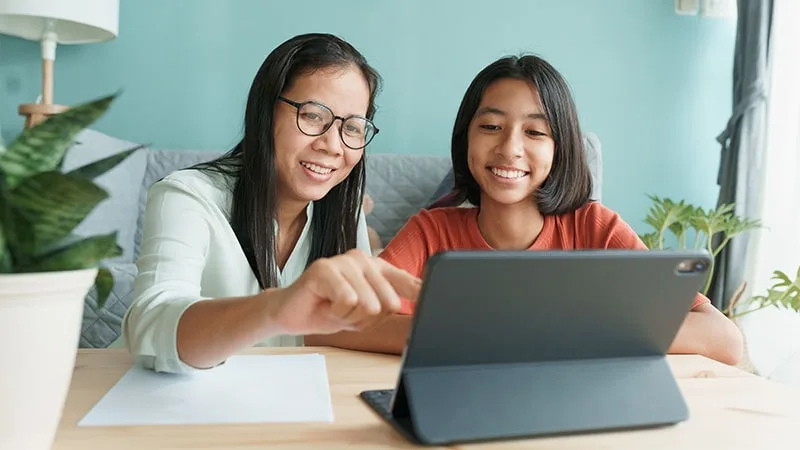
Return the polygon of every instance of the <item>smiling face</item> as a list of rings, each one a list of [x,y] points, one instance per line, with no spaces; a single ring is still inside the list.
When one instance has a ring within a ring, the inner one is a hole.
[[[278,196],[283,201],[307,202],[320,200],[334,187],[345,179],[362,158],[364,149],[354,150],[345,146],[340,137],[341,120],[336,120],[325,133],[319,136],[308,136],[298,128],[297,107],[280,100],[276,103],[274,125],[275,163],[278,176]],[[370,98],[369,86],[363,75],[356,67],[321,69],[299,77],[280,95],[290,101],[300,103],[312,101],[325,105],[337,116],[346,117],[353,115],[366,116]],[[301,116],[301,120],[311,120],[315,118]]]
[[[501,78],[489,85],[484,92],[477,110],[470,123],[468,133],[468,165],[470,172],[481,189],[480,201],[483,206],[487,201],[507,205],[529,202],[534,205],[534,193],[547,179],[553,163],[555,144],[538,93],[531,83],[519,79]]]

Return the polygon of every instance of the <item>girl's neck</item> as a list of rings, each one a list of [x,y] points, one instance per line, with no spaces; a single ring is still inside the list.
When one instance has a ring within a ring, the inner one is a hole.
[[[484,239],[495,250],[525,250],[531,247],[541,233],[544,223],[544,216],[540,213],[534,200],[511,205],[499,204],[482,195],[480,208],[477,219],[479,229]]]

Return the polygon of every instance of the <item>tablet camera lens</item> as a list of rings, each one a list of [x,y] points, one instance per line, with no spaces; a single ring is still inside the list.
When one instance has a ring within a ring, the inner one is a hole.
[[[707,262],[700,260],[687,260],[680,262],[677,266],[677,272],[680,273],[687,274],[706,271],[707,267]]]

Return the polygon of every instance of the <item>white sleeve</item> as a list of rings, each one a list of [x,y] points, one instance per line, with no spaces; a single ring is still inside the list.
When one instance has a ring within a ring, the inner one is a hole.
[[[365,216],[363,209],[360,209],[359,216],[357,222],[357,236],[356,247],[370,255],[372,254],[372,250],[370,246],[369,237],[367,228],[367,224]]]
[[[134,286],[134,296],[132,303],[123,320],[123,336],[134,361],[143,367],[160,372],[178,373],[199,370],[182,362],[179,357],[176,344],[177,325],[184,311],[194,303],[201,300],[201,281],[210,234],[206,202],[184,184],[175,180],[163,180],[154,184],[150,189],[143,221],[140,256],[137,262],[138,273]]]

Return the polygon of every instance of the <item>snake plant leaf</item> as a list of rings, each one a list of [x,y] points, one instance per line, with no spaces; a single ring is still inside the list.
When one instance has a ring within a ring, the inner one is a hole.
[[[5,175],[5,182],[11,187],[18,185],[23,179],[41,172],[52,171],[59,167],[66,151],[72,144],[76,135],[103,115],[115,98],[114,94],[77,106],[62,113],[50,117],[36,126],[24,130],[17,139],[8,146],[7,150],[0,155],[0,169]]]
[[[109,270],[105,268],[99,268],[95,281],[95,285],[97,292],[97,306],[100,308],[104,307],[106,301],[113,287],[114,281],[113,276]]]
[[[13,261],[6,236],[5,227],[4,225],[7,209],[4,195],[0,195],[0,273],[9,273],[13,272]],[[5,184],[0,181],[0,194],[5,194],[6,189],[4,188]],[[0,152],[4,152],[5,150],[0,141]],[[2,178],[2,174],[0,172],[0,178]]]
[[[33,228],[32,238],[34,242],[26,242],[25,248],[35,253],[67,237],[103,199],[109,196],[104,190],[86,178],[74,177],[55,171],[50,171],[37,174],[25,179],[22,183],[10,192],[9,199],[11,208],[20,212],[30,223]]]
[[[36,258],[31,264],[22,268],[24,272],[41,272],[75,270],[97,267],[102,260],[122,255],[122,250],[117,243],[117,231],[111,233],[89,237],[60,248]]]
[[[29,261],[33,251],[32,247],[34,239],[33,228],[30,222],[25,216],[23,212],[13,207],[10,201],[9,191],[6,185],[0,182],[0,228],[2,229],[3,239],[2,259],[4,264],[9,262],[13,265],[8,269],[8,273],[16,272],[16,267],[19,263]]]
[[[10,252],[12,261],[15,267],[14,272],[18,272],[17,268],[21,264],[26,264],[31,261],[34,253],[32,246],[35,241],[34,236],[34,229],[30,221],[26,218],[22,212],[14,208],[8,208],[3,219],[7,242],[7,248]]]
[[[136,151],[144,147],[144,145],[140,145],[135,147],[99,160],[75,169],[67,173],[68,175],[88,179],[93,179],[112,169],[119,164]]]
[[[7,240],[3,229],[0,225],[0,273],[9,273],[13,272],[13,262],[10,250],[7,245]]]

